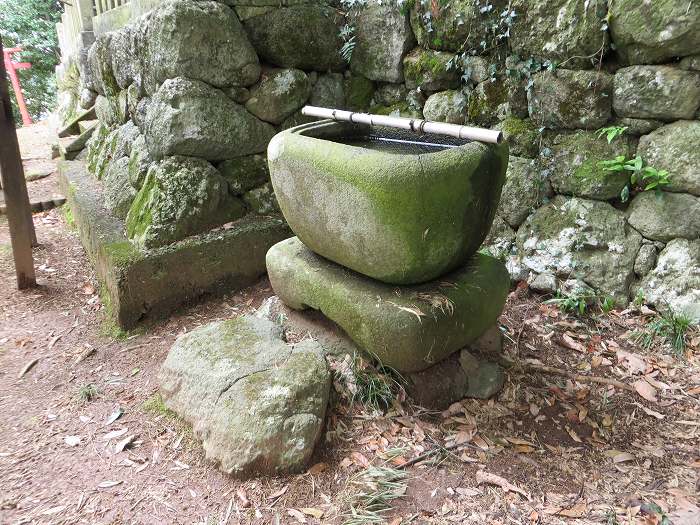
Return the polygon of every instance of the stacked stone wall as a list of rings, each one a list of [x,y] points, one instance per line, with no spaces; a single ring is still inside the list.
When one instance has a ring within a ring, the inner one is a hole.
[[[100,123],[87,151],[88,166],[104,183],[106,203],[125,220],[131,241],[145,248],[160,246],[253,213],[268,214],[277,210],[266,169],[265,147],[275,132],[306,121],[299,112],[305,103],[503,129],[512,155],[507,180],[487,248],[506,259],[512,279],[548,284],[549,293],[568,280],[625,304],[636,296],[700,319],[700,3],[632,0],[451,0],[361,1],[326,2],[302,0],[171,0],[126,27],[99,37],[81,64],[82,101],[95,100]],[[618,165],[638,157],[643,165],[638,173],[601,163],[618,159]],[[609,141],[596,130],[615,126],[625,132]],[[644,192],[644,188],[666,171],[670,182]]]

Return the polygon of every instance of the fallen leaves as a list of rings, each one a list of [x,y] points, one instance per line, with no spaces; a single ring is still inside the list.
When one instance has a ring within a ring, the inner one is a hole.
[[[632,385],[635,390],[640,396],[649,401],[654,403],[658,402],[656,389],[645,379],[643,378],[634,382]]]
[[[476,481],[477,485],[484,484],[494,485],[500,487],[505,492],[513,492],[518,494],[530,501],[532,500],[530,494],[509,482],[505,479],[499,476],[480,470],[476,474]]]

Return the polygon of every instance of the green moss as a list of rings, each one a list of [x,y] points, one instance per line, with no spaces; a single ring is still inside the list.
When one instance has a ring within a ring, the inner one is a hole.
[[[102,247],[103,252],[110,262],[113,267],[123,267],[128,265],[141,258],[143,258],[141,252],[129,241],[106,243]]]
[[[375,91],[375,86],[372,81],[360,75],[353,75],[347,80],[345,85],[346,101],[346,105],[349,110],[364,110],[368,109]]]
[[[65,221],[68,227],[72,230],[76,230],[76,224],[72,209],[67,202],[60,208],[62,213]]]
[[[407,102],[403,101],[390,105],[377,105],[370,108],[370,113],[381,115],[390,115],[398,111],[401,117],[405,117],[420,118],[421,116],[419,112],[409,106]]]
[[[166,417],[175,420],[181,420],[175,412],[167,408],[160,393],[156,393],[144,401],[143,406],[144,411],[157,415]]]

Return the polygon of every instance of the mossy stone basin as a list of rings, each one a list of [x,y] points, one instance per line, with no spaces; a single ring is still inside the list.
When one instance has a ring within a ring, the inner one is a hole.
[[[489,231],[499,201],[508,161],[507,145],[490,145],[434,135],[430,136],[341,122],[321,121],[292,128],[275,135],[268,147],[268,159],[272,182],[280,207],[290,227],[303,243],[319,255],[362,274],[390,284],[415,284],[432,280],[460,266],[477,251]]]

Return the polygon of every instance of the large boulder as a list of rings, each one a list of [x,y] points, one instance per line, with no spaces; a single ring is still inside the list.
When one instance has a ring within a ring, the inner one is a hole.
[[[420,88],[425,91],[438,91],[458,88],[460,83],[460,72],[456,67],[448,67],[454,55],[450,53],[430,50],[418,47],[403,58],[403,69],[406,88],[411,89]]]
[[[670,309],[675,312],[686,316],[696,323],[700,323],[700,240],[677,239],[668,243],[659,256],[656,266],[642,281],[639,288],[642,292],[646,301],[662,310]]]
[[[129,87],[136,77],[140,75],[140,65],[141,57],[137,54],[138,46],[141,41],[140,35],[138,32],[139,27],[128,25],[119,30],[111,33],[110,52],[111,65],[114,77],[116,82],[121,89],[125,89]]]
[[[106,170],[103,178],[104,196],[106,206],[118,217],[122,219],[126,218],[127,214],[136,195],[136,191],[129,181],[129,157],[122,157],[117,159],[112,160]]]
[[[524,222],[517,232],[518,263],[534,273],[547,273],[564,278],[580,279],[603,295],[611,296],[619,305],[625,305],[629,299],[629,287],[634,275],[634,263],[643,237],[627,225],[624,214],[605,202],[559,196],[540,208]]]
[[[446,51],[456,52],[466,50],[475,50],[482,51],[491,45],[496,39],[493,28],[498,26],[499,22],[498,18],[508,4],[503,0],[497,0],[488,4],[491,8],[487,8],[478,0],[455,0],[448,2],[434,2],[430,0],[417,0],[413,2],[406,2],[406,5],[414,4],[411,10],[410,22],[419,44],[423,47]]]
[[[145,139],[140,133],[134,141],[131,148],[131,152],[129,157],[128,170],[129,181],[133,187],[137,190],[141,188],[146,177],[148,170],[153,162],[154,162],[147,149]]]
[[[246,86],[254,84],[259,77],[260,67],[257,55],[236,15],[232,9],[218,2],[212,1],[181,0],[162,4],[152,12],[143,37],[147,44],[144,60],[145,88],[149,94],[153,94],[163,81],[176,77],[184,77],[205,82],[215,87]]]
[[[490,128],[498,122],[500,109],[508,100],[508,88],[506,82],[491,79],[478,83],[474,89],[469,92],[467,107],[467,119],[468,123]]]
[[[506,176],[497,213],[510,227],[517,229],[533,211],[542,205],[544,201],[549,195],[548,184],[544,177],[543,170],[538,161],[514,156],[510,156]]]
[[[671,184],[663,189],[670,191],[686,192],[700,197],[700,121],[678,121],[660,128],[645,136],[641,137],[638,149],[638,153],[644,160],[646,164],[660,170],[667,170],[670,174]]]
[[[216,89],[201,81],[182,78],[166,80],[152,98],[148,106],[142,129],[150,154],[157,159],[170,155],[179,155],[201,157],[211,161],[233,158],[263,151],[275,132],[273,127],[259,120],[229,98],[220,90]]]
[[[469,100],[467,96],[460,90],[449,90],[432,94],[426,101],[423,108],[423,114],[426,120],[456,124],[465,124],[467,120],[467,108]]]
[[[686,2],[675,0],[615,0],[610,3],[610,29],[617,53],[625,63],[632,64],[664,63],[673,58],[697,53],[700,46],[700,5],[696,2]]]
[[[213,227],[242,217],[246,210],[241,201],[229,195],[227,183],[215,168],[203,159],[173,156],[151,167],[129,210],[126,220],[127,236],[137,244],[145,248],[154,248],[181,240],[188,236],[206,231]]]
[[[124,124],[129,118],[127,92],[122,90],[117,96],[97,96],[95,104],[95,114],[100,122],[110,127],[118,126]]]
[[[320,3],[309,3],[274,9],[261,15],[245,19],[244,24],[253,45],[264,60],[279,67],[321,71],[340,70],[344,67],[340,51],[342,41],[339,36],[342,18],[335,9]],[[275,5],[279,8],[280,2],[276,0]]]
[[[541,135],[537,127],[529,118],[522,119],[514,116],[510,116],[492,127],[503,132],[504,139],[509,145],[509,151],[511,155],[529,158],[534,158],[538,155],[540,147]]]
[[[646,238],[658,241],[667,242],[675,238],[696,239],[700,237],[700,197],[682,193],[658,192],[649,191],[638,194],[632,201],[627,211],[629,223]]]
[[[264,184],[269,181],[269,174],[266,156],[261,154],[246,156],[228,160],[218,164],[217,168],[221,174],[228,183],[229,192],[234,195],[240,195],[246,192]]]
[[[402,63],[404,55],[415,45],[415,40],[409,24],[408,17],[395,2],[384,2],[372,1],[359,9],[354,15],[353,23],[356,29],[355,36],[355,46],[352,54],[351,63],[352,71],[374,81],[395,82],[400,82],[404,80]]]
[[[370,107],[375,90],[375,83],[362,75],[353,74],[344,81],[345,101],[345,106],[348,110],[359,111],[365,111]]]
[[[111,49],[112,33],[107,33],[98,36],[88,51],[87,56],[87,67],[90,74],[86,76],[87,86],[91,89],[95,91],[100,95],[114,97],[119,93],[120,88],[115,78],[112,66]]]
[[[300,472],[305,468],[321,435],[330,391],[330,374],[319,344],[310,339],[293,345],[285,344],[279,324],[263,319],[246,316],[202,326],[178,338],[172,347],[158,375],[164,404],[191,424],[196,437],[202,440],[206,457],[216,463],[223,472],[239,477],[266,475],[282,475]]]
[[[614,78],[613,108],[618,116],[645,119],[658,119],[664,121],[672,121],[678,119],[692,119],[700,104],[700,72],[688,71],[669,66],[631,66],[617,71]]]
[[[428,368],[476,339],[495,323],[502,310],[509,288],[509,277],[502,262],[478,253],[462,267],[431,282],[420,285],[399,287],[385,284],[346,269],[315,254],[295,237],[277,244],[267,252],[267,267],[270,281],[276,293],[284,303],[295,309],[311,308],[318,310],[341,327],[360,348],[376,358],[384,365],[389,366],[400,372],[415,372]]]
[[[340,109],[344,109],[345,105],[344,76],[339,73],[330,73],[328,74],[320,75],[312,88],[311,95],[309,102],[312,106]]]
[[[510,3],[516,14],[510,32],[509,42],[513,52],[523,57],[537,56],[558,63],[566,62],[567,67],[578,68],[591,68],[594,62],[599,60],[608,42],[607,32],[601,29],[602,21],[607,13],[607,2],[603,0],[595,0],[583,2],[579,0],[516,0]]]
[[[532,88],[528,92],[528,105],[531,118],[542,125],[551,128],[580,129],[596,129],[604,125],[611,118],[611,98],[613,86],[612,76],[604,72],[561,70],[539,72],[534,76]]]
[[[549,179],[556,193],[600,200],[617,199],[630,180],[629,171],[617,172],[607,171],[600,165],[601,161],[611,160],[618,156],[632,157],[634,149],[626,136],[619,137],[611,143],[597,136],[594,132],[577,131],[572,133],[558,133],[548,139],[549,152],[547,156],[543,156],[543,162],[549,173]]]
[[[272,70],[263,76],[262,81],[251,89],[250,97],[245,105],[246,109],[261,120],[278,125],[304,105],[311,93],[311,85],[307,76],[303,71],[296,69]]]

